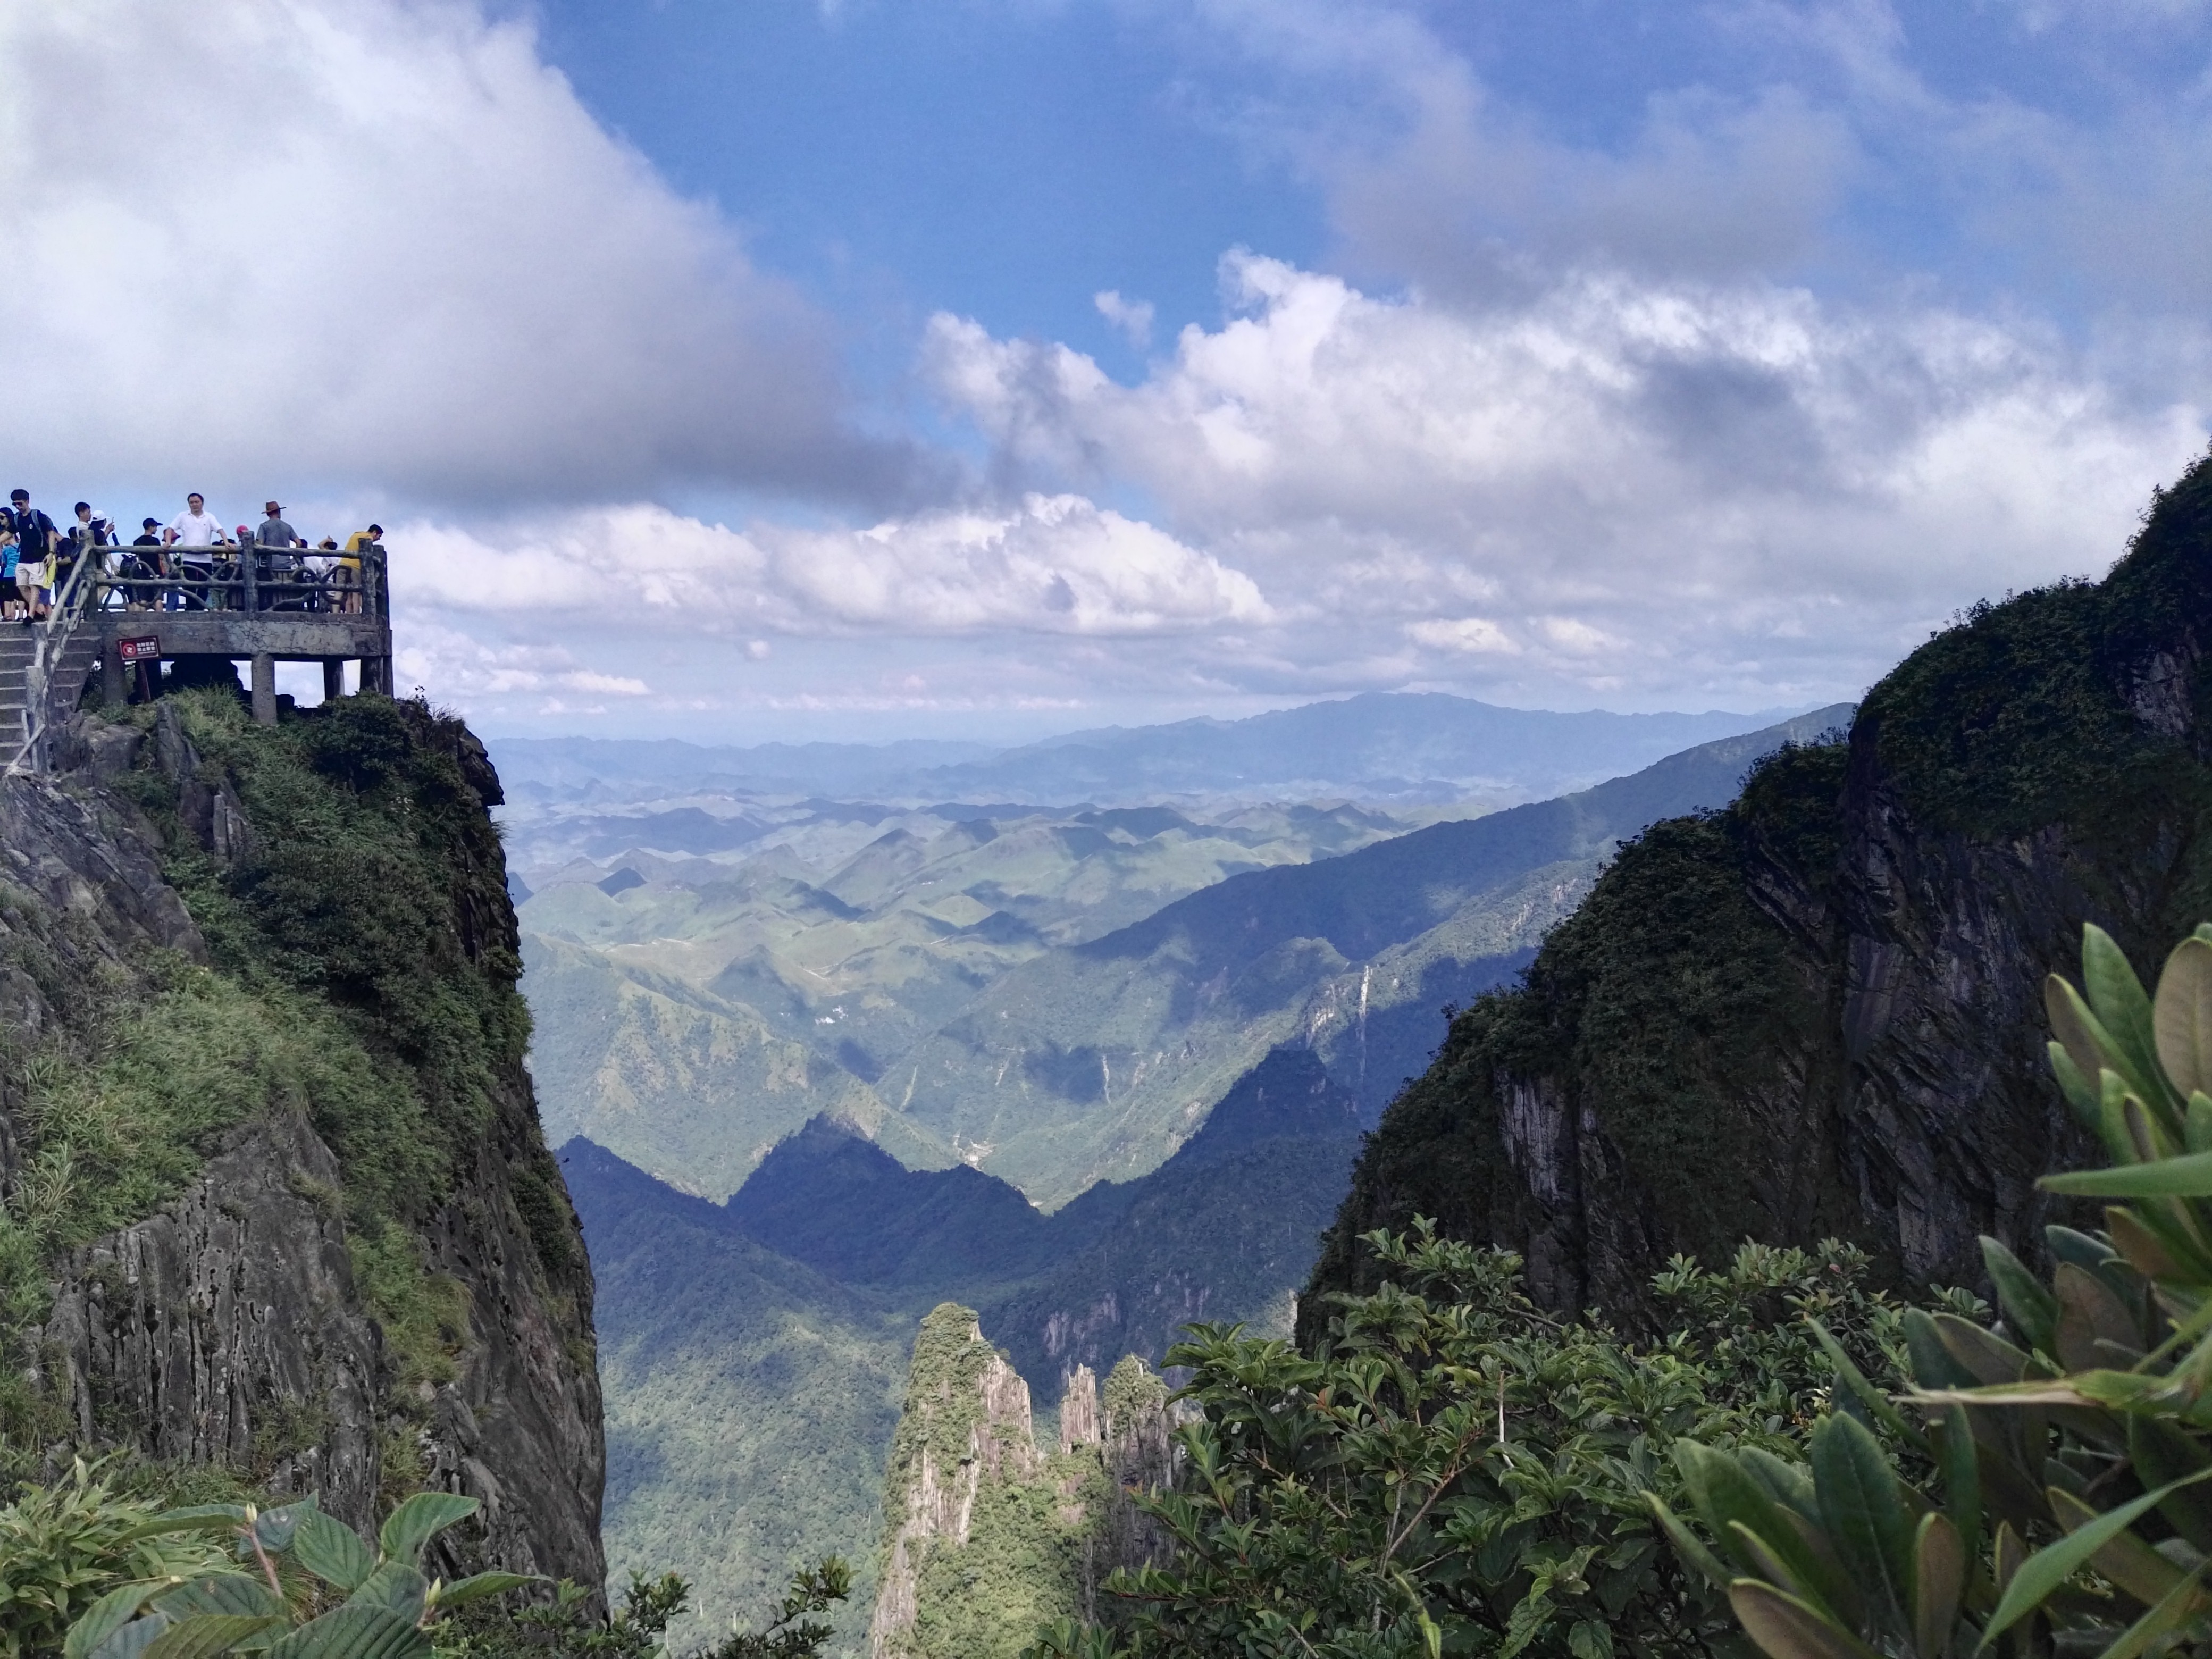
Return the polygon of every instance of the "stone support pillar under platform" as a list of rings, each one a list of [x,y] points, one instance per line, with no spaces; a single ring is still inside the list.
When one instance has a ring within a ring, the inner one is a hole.
[[[327,702],[335,702],[343,695],[344,662],[343,659],[325,659],[322,664],[324,699]]]
[[[258,723],[272,726],[276,721],[275,680],[275,657],[268,653],[258,653],[251,659],[251,695],[252,716]]]

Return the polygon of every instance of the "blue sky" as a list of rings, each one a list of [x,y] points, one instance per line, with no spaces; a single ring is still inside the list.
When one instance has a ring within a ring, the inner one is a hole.
[[[21,348],[0,437],[42,498],[88,494],[132,518],[200,487],[228,518],[272,492],[318,531],[377,514],[392,531],[405,678],[496,732],[677,732],[708,739],[984,734],[1250,709],[1370,689],[1449,690],[1528,706],[1763,708],[1849,697],[1973,599],[2109,564],[2149,491],[2203,450],[2212,255],[2212,8],[2196,0],[1457,3],[1357,0],[181,0],[165,7],[0,0],[0,46],[28,92],[0,112],[0,182],[29,232],[0,312]],[[172,83],[207,94],[191,133],[67,118],[74,99],[127,100]]]

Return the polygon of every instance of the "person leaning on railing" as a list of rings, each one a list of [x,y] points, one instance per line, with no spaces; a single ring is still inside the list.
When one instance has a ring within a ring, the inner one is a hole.
[[[383,552],[380,539],[383,532],[382,526],[373,523],[365,530],[349,535],[331,574],[331,582],[343,590],[337,609],[352,615],[362,611],[364,586],[364,564],[373,553],[380,556]]]
[[[64,554],[57,568],[56,591],[58,595],[67,589],[71,568],[82,562],[85,566],[84,580],[95,583],[92,600],[93,608],[100,608],[107,592],[104,579],[110,574],[104,549],[114,544],[117,538],[112,517],[94,508],[88,502],[80,501],[75,504],[73,521],[66,534]]]

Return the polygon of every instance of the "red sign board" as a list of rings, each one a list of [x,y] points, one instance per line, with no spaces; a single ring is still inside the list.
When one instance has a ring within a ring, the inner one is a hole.
[[[128,664],[158,660],[161,655],[160,642],[156,635],[137,638],[118,640],[118,655],[122,663]]]

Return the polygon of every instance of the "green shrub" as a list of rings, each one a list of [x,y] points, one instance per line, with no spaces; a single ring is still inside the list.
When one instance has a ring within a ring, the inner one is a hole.
[[[66,1479],[50,1487],[31,1487],[0,1511],[0,1659],[21,1659],[59,1652],[70,1624],[102,1595],[125,1582],[190,1576],[228,1568],[225,1552],[200,1538],[147,1534],[156,1506],[114,1490],[113,1460],[90,1465],[78,1459]]]
[[[1868,1286],[1865,1255],[1832,1242],[1814,1253],[1747,1245],[1719,1273],[1678,1258],[1652,1288],[1674,1334],[1654,1346],[1635,1345],[1595,1318],[1555,1320],[1524,1296],[1516,1256],[1442,1239],[1425,1220],[1410,1236],[1369,1235],[1383,1285],[1370,1295],[1338,1297],[1325,1350],[1315,1357],[1228,1328],[1197,1326],[1167,1360],[1193,1371],[1179,1396],[1202,1413],[1178,1431],[1188,1464],[1178,1490],[1139,1499],[1174,1538],[1174,1559],[1107,1581],[1120,1631],[1059,1626],[1032,1652],[1041,1656],[1356,1656],[1527,1653],[1565,1659],[1705,1653],[1732,1638],[1728,1602],[1666,1549],[1646,1495],[1680,1491],[1669,1447],[1682,1442],[1728,1447],[1776,1465],[1801,1459],[1801,1437],[1830,1405],[1830,1348],[1803,1316],[1820,1314],[1860,1367],[1889,1377],[1904,1358],[1902,1310]]]

